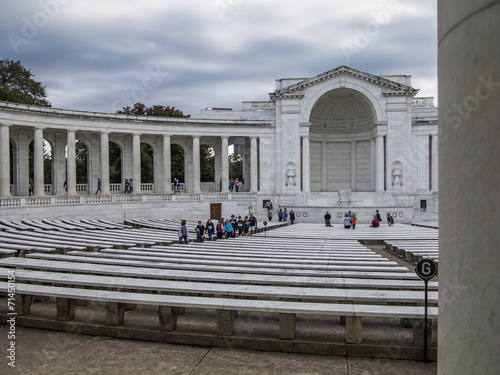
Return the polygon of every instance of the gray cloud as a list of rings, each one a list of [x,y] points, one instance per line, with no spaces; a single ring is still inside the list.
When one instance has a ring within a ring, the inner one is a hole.
[[[133,105],[134,98],[148,105],[157,104],[171,105],[197,118],[200,109],[211,106],[240,108],[242,100],[266,100],[266,93],[273,90],[275,78],[312,76],[344,64],[374,74],[412,74],[414,87],[421,88],[420,96],[435,96],[437,91],[436,66],[436,0],[378,1],[361,0],[354,2],[309,0],[298,4],[288,1],[238,0],[141,1],[106,1],[44,0],[36,1],[20,0],[4,2],[1,6],[0,25],[0,58],[20,59],[47,88],[49,99],[55,107],[111,112],[121,105]],[[372,30],[372,37],[347,58],[341,43],[352,42],[360,31]],[[376,29],[377,17],[390,9],[390,3],[400,3],[399,11],[390,15],[390,20]],[[26,36],[26,21],[34,26],[31,34]],[[17,45],[11,43],[13,33],[22,38]]]

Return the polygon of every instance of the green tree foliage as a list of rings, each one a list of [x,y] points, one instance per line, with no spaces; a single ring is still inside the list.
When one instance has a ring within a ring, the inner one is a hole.
[[[185,183],[184,176],[184,151],[182,147],[177,144],[171,144],[171,170],[172,182],[176,177],[181,183]]]
[[[121,150],[119,146],[113,142],[109,142],[109,162],[110,166],[109,167],[110,183],[122,183],[121,164]]]
[[[215,182],[215,156],[213,148],[203,143],[200,147],[200,170],[201,182]]]
[[[229,155],[229,176],[234,179],[236,178],[241,182],[243,182],[243,156],[239,154],[234,154]]]
[[[142,103],[135,103],[133,108],[128,107],[123,107],[123,110],[119,110],[116,112],[117,114],[140,115],[150,116],[169,117],[176,117],[189,118],[191,115],[186,115],[181,111],[173,107],[158,105],[154,105],[151,107],[147,107]]]
[[[87,147],[84,142],[76,140],[75,144],[76,156],[76,184],[87,184],[88,182],[87,174],[88,158],[88,151]]]
[[[154,183],[153,168],[153,150],[151,146],[145,143],[141,143],[141,183]]]
[[[23,66],[20,61],[16,61],[5,59],[0,61],[0,100],[4,101],[35,105],[47,107],[51,107],[51,105],[46,99],[46,88],[40,82],[33,80],[34,74]]]

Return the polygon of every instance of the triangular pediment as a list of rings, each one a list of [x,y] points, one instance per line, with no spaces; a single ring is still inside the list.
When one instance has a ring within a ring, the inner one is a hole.
[[[334,69],[306,79],[286,87],[280,89],[270,94],[271,99],[300,96],[300,92],[304,89],[340,75],[348,75],[358,79],[366,81],[384,88],[383,94],[389,96],[395,95],[406,96],[415,96],[419,90],[407,85],[402,84],[384,77],[374,75],[364,72],[345,66],[341,66]]]

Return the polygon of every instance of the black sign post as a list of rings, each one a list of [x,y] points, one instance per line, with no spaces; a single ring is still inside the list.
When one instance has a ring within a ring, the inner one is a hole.
[[[267,228],[266,227],[268,223],[266,222],[268,221],[264,221],[263,224],[265,228],[265,237],[267,237]]]
[[[425,285],[425,298],[424,307],[425,311],[424,320],[424,362],[427,362],[427,338],[428,334],[427,329],[427,325],[428,317],[427,319],[428,301],[428,281],[435,277],[437,273],[437,265],[433,260],[429,259],[423,259],[418,262],[415,270],[416,274],[424,281]]]

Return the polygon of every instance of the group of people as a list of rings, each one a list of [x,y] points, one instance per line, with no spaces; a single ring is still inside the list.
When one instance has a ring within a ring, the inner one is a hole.
[[[229,182],[229,191],[232,192],[237,192],[239,191],[239,187],[240,181],[236,178],[234,179],[230,179]],[[219,184],[219,192],[223,191],[222,190],[222,179],[220,179]]]
[[[286,208],[282,209],[280,208],[278,214],[277,212],[279,222],[286,222],[287,224],[288,220],[290,220],[290,224],[293,225],[295,221],[295,214],[293,210],[292,209],[289,213]],[[265,207],[267,210],[267,216],[269,221],[272,221],[273,215],[273,205],[271,201],[272,200],[268,200],[265,205]]]
[[[127,194],[127,193],[131,194],[133,191],[133,179],[127,180],[129,179],[125,179],[125,188],[124,193]]]
[[[355,229],[357,222],[356,215],[350,211],[344,215],[344,229],[351,229],[349,228]],[[374,217],[369,227],[379,227],[382,220],[379,210],[376,210]],[[324,217],[326,227],[331,227],[331,214],[327,211]],[[390,213],[387,213],[387,224],[391,227],[394,223],[394,219]]]
[[[379,210],[376,210],[376,214],[375,214],[370,226],[373,227],[379,227],[382,220]],[[387,222],[388,226],[392,226],[394,224],[394,220],[393,216],[389,213],[387,213]]]
[[[230,219],[221,218],[215,226],[211,219],[208,219],[204,226],[200,219],[195,228],[196,238],[196,242],[203,243],[208,236],[208,241],[239,237],[237,236],[248,236],[256,233],[257,227],[257,218],[251,213],[243,218],[240,216],[236,217],[232,214]],[[179,245],[183,242],[187,244],[189,235],[186,220],[182,220],[180,225],[178,234],[179,238]]]

